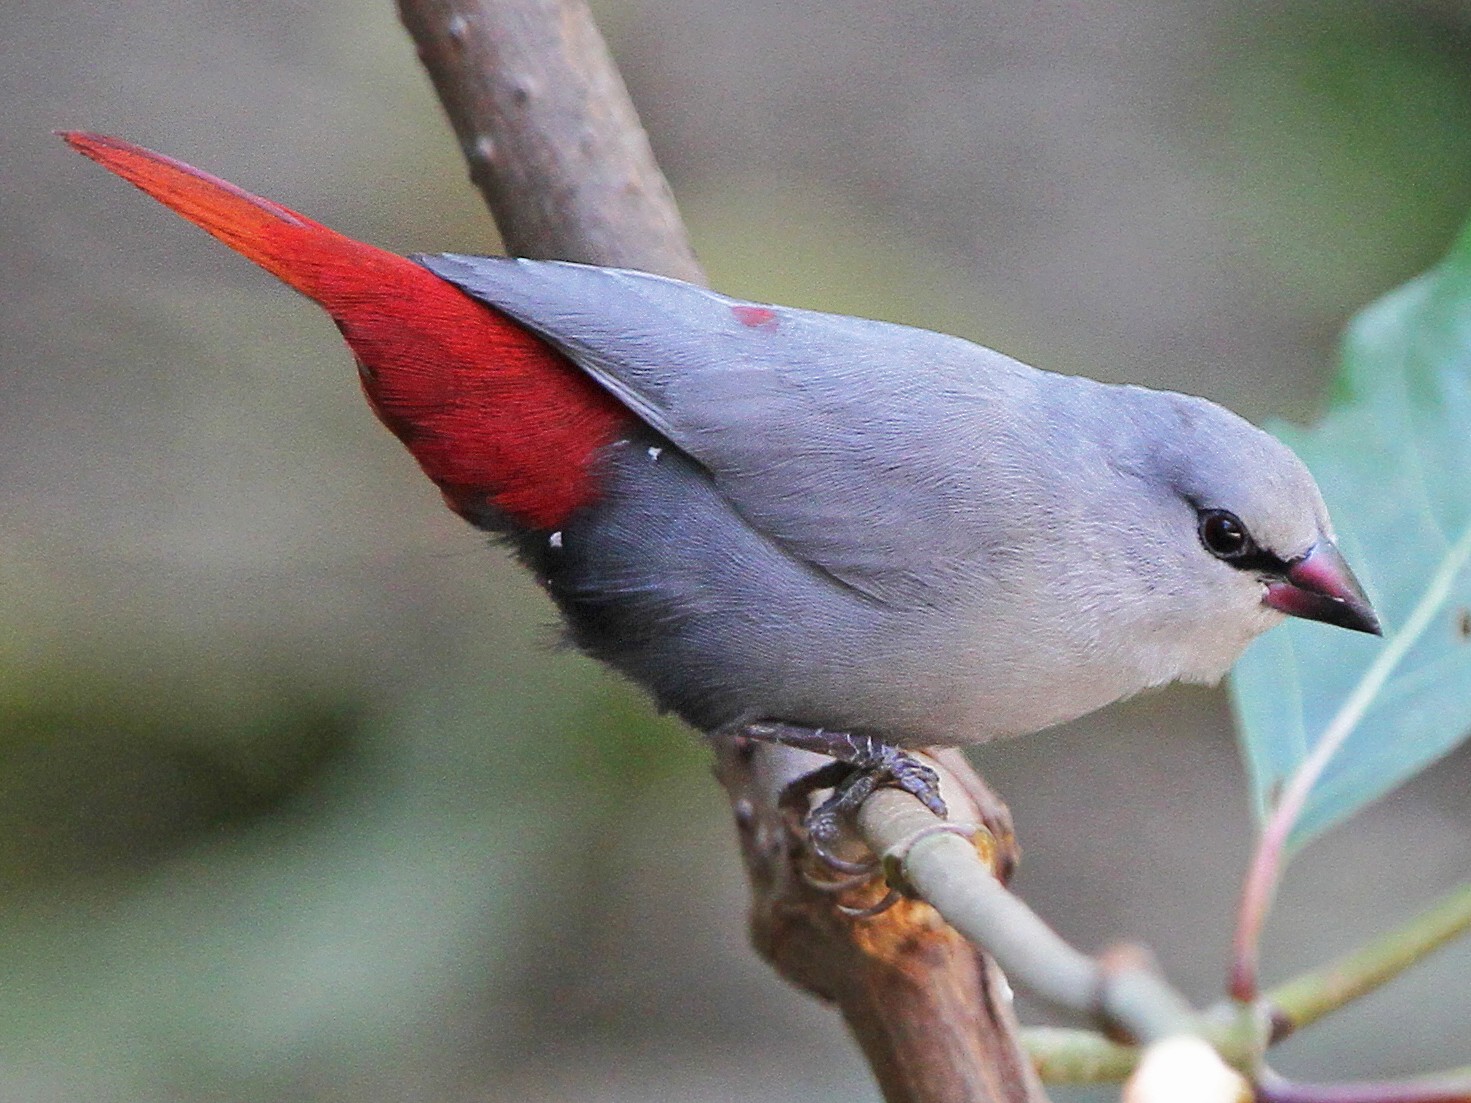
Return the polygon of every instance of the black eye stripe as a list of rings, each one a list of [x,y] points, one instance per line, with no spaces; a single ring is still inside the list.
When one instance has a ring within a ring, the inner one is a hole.
[[[1229,511],[1216,509],[1203,509],[1198,512],[1198,531],[1202,544],[1208,552],[1234,568],[1279,576],[1285,573],[1290,565],[1280,557],[1259,547],[1238,517]]]

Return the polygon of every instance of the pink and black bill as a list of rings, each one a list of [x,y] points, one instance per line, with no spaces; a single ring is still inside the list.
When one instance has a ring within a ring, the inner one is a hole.
[[[1379,620],[1361,586],[1339,551],[1332,543],[1324,541],[1316,545],[1304,556],[1285,564],[1280,576],[1267,584],[1265,604],[1290,615],[1376,635],[1382,634]]]

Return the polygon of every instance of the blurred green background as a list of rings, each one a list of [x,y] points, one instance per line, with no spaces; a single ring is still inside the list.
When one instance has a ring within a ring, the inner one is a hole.
[[[384,1100],[866,1100],[877,1094],[835,1017],[771,977],[744,945],[744,893],[723,803],[698,742],[588,662],[559,648],[551,609],[505,557],[453,518],[359,398],[349,354],[316,310],[55,141],[59,126],[108,131],[177,155],[355,235],[398,250],[494,250],[497,242],[390,4],[303,0],[54,0],[0,8],[0,255],[0,979],[0,1101]],[[728,292],[945,328],[1054,369],[1198,391],[1252,416],[1310,417],[1331,371],[1337,332],[1353,310],[1433,262],[1471,206],[1471,4],[1459,1],[1251,5],[1153,0],[838,2],[607,0],[595,5],[716,284]],[[1216,999],[1251,827],[1222,694],[1175,688],[1041,737],[977,751],[977,763],[1011,801],[1027,852],[1019,889],[1079,945],[1143,938],[1193,999]],[[1343,950],[1468,874],[1471,757],[1461,754],[1310,850],[1293,869],[1268,937],[1269,976]],[[1283,1050],[1281,1068],[1304,1077],[1380,1075],[1467,1060],[1471,948],[1461,946]]]

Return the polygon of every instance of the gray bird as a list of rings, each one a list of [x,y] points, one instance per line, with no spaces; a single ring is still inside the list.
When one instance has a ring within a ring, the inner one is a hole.
[[[899,748],[982,741],[1034,732],[1169,681],[1216,682],[1253,638],[1290,614],[1377,634],[1375,613],[1338,551],[1323,500],[1308,470],[1283,444],[1202,398],[1043,372],[964,340],[899,325],[743,301],[663,277],[566,263],[449,255],[396,258],[164,157],[113,139],[68,134],[70,144],[144,189],[328,308],[357,356],[370,402],[466,519],[508,538],[563,611],[576,644],[649,689],[658,703],[706,732],[738,732],[826,752],[839,760],[837,794],[810,821],[820,840],[877,779],[894,780],[942,810],[932,776]]]
[[[577,644],[651,690],[659,703],[707,732],[778,720],[766,734],[809,748],[843,752],[803,733],[868,733],[900,748],[965,743],[1032,733],[1173,680],[1216,683],[1253,638],[1291,614],[1377,634],[1379,626],[1365,595],[1336,548],[1332,524],[1311,473],[1287,447],[1231,412],[1202,398],[1040,371],[968,341],[902,325],[740,301],[665,277],[561,263],[439,254],[413,259],[545,338],[637,415],[640,425],[608,451],[606,498],[563,528],[555,548],[531,545],[528,557],[565,613]]]

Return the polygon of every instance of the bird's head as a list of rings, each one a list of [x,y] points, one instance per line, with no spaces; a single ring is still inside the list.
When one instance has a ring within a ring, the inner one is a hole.
[[[1315,480],[1299,458],[1279,441],[1234,414],[1201,398],[1136,391],[1157,396],[1146,403],[1147,430],[1138,437],[1152,443],[1126,467],[1139,488],[1154,501],[1155,531],[1147,536],[1156,584],[1173,600],[1186,679],[1209,681],[1219,677],[1251,638],[1290,615],[1378,635],[1380,623],[1365,593],[1338,548],[1334,530]]]

